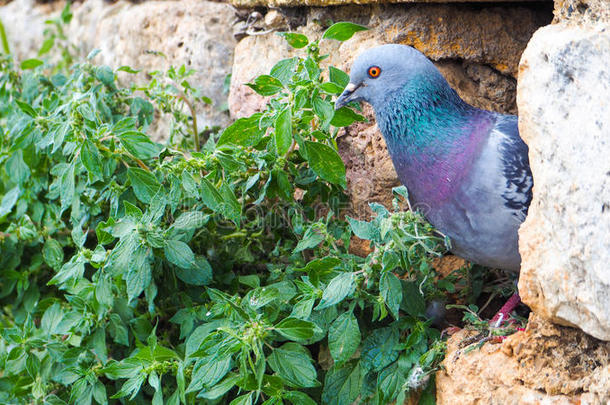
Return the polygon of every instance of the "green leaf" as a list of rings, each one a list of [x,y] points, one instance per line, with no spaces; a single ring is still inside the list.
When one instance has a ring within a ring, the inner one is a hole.
[[[52,334],[56,333],[57,328],[62,320],[64,313],[60,305],[56,302],[48,308],[43,315],[41,321],[40,326],[41,330],[47,334]]]
[[[277,34],[285,38],[289,45],[294,48],[299,49],[304,47],[308,45],[309,41],[306,35],[302,35],[304,34],[296,33],[283,32]]]
[[[108,66],[99,66],[95,68],[95,77],[101,82],[105,85],[109,87],[114,87],[114,73],[110,67]]]
[[[359,363],[348,363],[340,367],[335,365],[327,372],[325,380],[324,387],[322,394],[322,403],[329,405],[352,405],[359,395],[362,384],[362,379],[360,365]]]
[[[291,80],[298,62],[297,56],[292,58],[284,59],[276,63],[270,72],[271,75],[279,80],[282,84],[287,85]]]
[[[127,171],[127,175],[130,181],[137,198],[144,203],[150,203],[152,198],[157,194],[161,186],[155,176],[151,173],[142,169],[130,167]]]
[[[324,99],[319,96],[313,97],[312,104],[314,113],[319,117],[321,122],[320,127],[324,129],[327,128],[330,123],[335,111],[331,103]]]
[[[19,186],[16,186],[10,190],[4,195],[0,204],[0,219],[10,213],[12,209],[15,205],[21,193]]]
[[[194,266],[185,269],[180,267],[175,270],[177,277],[187,284],[201,286],[210,284],[212,280],[212,268],[208,261],[204,257],[200,256],[196,256]]]
[[[360,239],[375,241],[379,241],[380,237],[379,232],[379,228],[375,223],[371,222],[357,220],[350,217],[347,217],[349,223],[353,233]]]
[[[308,339],[312,337],[314,333],[315,325],[311,322],[295,318],[285,318],[273,327],[275,330],[286,338],[294,340],[304,340]]]
[[[335,95],[340,95],[344,88],[337,84],[331,82],[327,82],[320,85],[320,89],[326,93],[328,94]]]
[[[48,239],[45,243],[43,247],[43,258],[45,262],[52,268],[56,270],[60,268],[63,263],[64,255],[63,249],[58,241],[54,239]]]
[[[259,127],[259,122],[262,115],[261,113],[256,113],[251,116],[246,118],[241,118],[237,120],[231,125],[224,130],[218,141],[217,146],[219,146],[230,144],[238,145],[248,147],[256,145],[260,141],[265,131]]]
[[[176,229],[181,230],[186,230],[197,229],[203,227],[207,223],[209,219],[209,215],[204,214],[203,212],[197,211],[188,211],[181,214],[175,221],[172,226]]]
[[[213,387],[208,390],[200,392],[197,396],[197,398],[202,398],[212,400],[219,398],[222,396],[237,384],[237,382],[242,378],[236,374],[231,374],[222,381]]]
[[[165,255],[168,261],[179,267],[184,269],[188,269],[192,268],[196,266],[194,254],[190,248],[187,244],[181,241],[177,240],[167,240],[164,249]]]
[[[127,397],[131,400],[135,397],[146,378],[146,374],[140,373],[133,377],[132,377],[125,382],[119,391],[114,395],[110,398],[116,399],[120,398]]]
[[[125,278],[128,297],[128,302],[139,296],[148,286],[152,280],[152,274],[150,264],[148,260],[147,248],[140,247],[135,251]]]
[[[343,41],[350,39],[354,33],[361,31],[368,30],[368,28],[364,26],[348,22],[339,22],[334,24],[327,29],[322,36],[322,39],[333,39]]]
[[[399,308],[402,301],[402,287],[401,282],[395,274],[391,272],[384,272],[380,279],[380,292],[390,312],[395,319],[399,319]]]
[[[28,115],[34,118],[38,116],[38,112],[29,104],[25,102],[19,100],[15,100],[15,102],[22,111]]]
[[[261,75],[255,78],[254,83],[247,83],[246,85],[253,89],[257,93],[263,96],[270,96],[275,94],[281,91],[284,87],[281,81],[274,77],[270,75]]]
[[[205,178],[202,178],[200,184],[201,197],[204,204],[214,211],[220,212],[223,204],[223,200],[222,196],[216,188],[210,181]]]
[[[318,142],[307,141],[305,142],[308,161],[313,171],[321,178],[331,183],[346,187],[346,171],[345,166],[341,158],[333,148]]]
[[[412,316],[415,317],[423,316],[425,314],[426,306],[425,300],[416,282],[404,280],[401,281],[403,292],[400,308]]]
[[[334,112],[330,125],[337,127],[343,127],[348,126],[355,122],[365,122],[367,118],[355,112],[350,108],[346,107],[342,107]]]
[[[361,356],[361,361],[362,367],[368,370],[379,371],[397,359],[399,353],[398,348],[398,341],[399,337],[398,332],[395,328],[387,327],[373,330],[369,336],[364,341],[362,345]]]
[[[160,152],[158,145],[151,141],[147,135],[143,133],[135,131],[129,131],[122,133],[118,136],[123,147],[131,154],[137,158],[145,160],[153,158],[158,156]]]
[[[333,83],[337,84],[339,86],[343,89],[346,87],[349,82],[349,75],[342,70],[331,66],[329,68],[329,80]]]
[[[38,53],[38,56],[41,56],[47,53],[51,50],[54,45],[55,41],[55,37],[50,37],[45,40],[42,45]]]
[[[273,371],[290,385],[299,388],[307,388],[319,386],[319,382],[316,380],[317,374],[315,367],[313,366],[311,357],[307,349],[298,343],[289,342],[273,350],[271,354],[268,358],[268,363]]]
[[[140,72],[142,70],[137,70],[132,68],[132,67],[125,65],[118,68],[117,71],[122,71],[131,74],[136,74]]]
[[[302,392],[298,391],[290,391],[288,392],[284,392],[283,397],[289,401],[294,405],[316,405],[316,402],[310,397],[306,394]]]
[[[252,403],[253,397],[255,393],[254,392],[250,392],[250,393],[242,395],[232,400],[229,405],[251,405]]]
[[[99,152],[97,148],[91,141],[87,139],[83,144],[81,148],[80,157],[81,161],[87,170],[90,174],[92,179],[103,179],[103,169]]]
[[[298,243],[294,250],[294,253],[297,253],[307,249],[313,248],[319,245],[325,239],[323,234],[319,232],[312,228],[308,228],[303,237]]]
[[[60,193],[61,209],[62,211],[66,210],[70,205],[71,207],[75,194],[75,167],[74,163],[69,165],[61,176],[60,183],[61,188]]]
[[[11,154],[9,158],[6,161],[5,165],[5,169],[7,174],[10,178],[11,182],[21,185],[30,178],[31,172],[29,166],[25,162],[23,156],[23,151],[20,149]]]
[[[354,292],[355,288],[355,277],[354,273],[348,272],[344,272],[333,278],[325,289],[321,300],[315,310],[320,310],[329,307],[338,303]]]
[[[379,375],[377,381],[377,387],[383,395],[383,403],[391,403],[398,395],[401,389],[405,379],[405,376],[401,373],[397,363],[393,363],[393,364],[384,369]]]
[[[330,326],[328,334],[328,344],[331,355],[336,363],[342,363],[350,359],[356,351],[361,341],[361,335],[357,320],[351,311],[347,311],[340,315]]]
[[[220,189],[220,193],[222,197],[223,204],[222,205],[222,212],[225,217],[233,221],[237,224],[239,224],[241,219],[241,206],[236,197],[233,191],[226,182],[221,185]]]
[[[221,358],[214,356],[209,356],[200,359],[196,362],[192,372],[191,382],[186,390],[187,393],[197,391],[203,388],[208,388],[213,386],[217,383],[231,370],[232,362],[230,356]]]
[[[292,116],[290,108],[285,108],[276,118],[274,127],[275,127],[274,139],[276,148],[277,156],[284,156],[288,151],[291,145],[293,140],[292,127]]]
[[[40,66],[44,64],[43,60],[32,58],[31,59],[27,59],[22,61],[20,65],[21,69],[25,70],[32,69],[33,69]]]

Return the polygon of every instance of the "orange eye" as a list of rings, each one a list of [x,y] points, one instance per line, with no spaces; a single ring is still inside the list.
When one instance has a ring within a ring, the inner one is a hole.
[[[371,78],[376,78],[380,75],[381,71],[381,69],[377,66],[373,66],[368,69],[368,73]]]

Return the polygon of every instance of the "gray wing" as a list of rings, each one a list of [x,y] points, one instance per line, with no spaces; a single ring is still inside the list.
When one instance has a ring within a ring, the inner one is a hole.
[[[503,136],[499,146],[500,156],[502,162],[506,188],[502,194],[504,201],[506,207],[515,211],[514,214],[521,222],[525,220],[532,197],[532,193],[533,181],[529,163],[528,152],[528,147],[523,141],[518,132],[517,116],[498,116],[498,122],[495,129],[505,136]]]
[[[517,117],[497,114],[496,122],[462,186],[452,201],[444,206],[432,215],[431,222],[447,232],[452,240],[454,253],[473,262],[492,267],[518,271],[520,266],[520,257],[518,249],[518,230],[526,215],[531,200],[533,183],[527,154],[528,148],[518,135]]]

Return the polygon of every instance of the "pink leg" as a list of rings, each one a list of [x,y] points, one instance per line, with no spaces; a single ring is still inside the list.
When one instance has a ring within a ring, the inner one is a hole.
[[[490,324],[495,327],[498,326],[507,319],[509,315],[521,302],[520,297],[518,293],[514,293],[502,307],[495,316],[491,319]]]

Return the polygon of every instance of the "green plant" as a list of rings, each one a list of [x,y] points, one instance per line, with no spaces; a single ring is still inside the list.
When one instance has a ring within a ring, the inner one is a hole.
[[[417,212],[402,212],[407,190],[398,187],[394,211],[373,203],[376,216],[370,223],[345,217],[345,168],[335,146],[337,128],[365,119],[347,107],[334,112],[332,99],[347,83],[347,74],[331,66],[325,81],[318,44],[297,33],[282,34],[292,46],[305,49],[305,56],[283,60],[249,86],[271,99],[265,111],[238,120],[219,135],[211,134],[199,151],[199,131],[181,104],[203,99],[187,82],[188,72],[184,67],[156,74],[149,86],[120,87],[114,70],[85,61],[68,67],[70,58],[64,51],[61,64],[31,62],[18,71],[7,56],[0,60],[0,325],[0,403],[131,403],[332,404],[401,402],[411,391],[425,387],[443,355],[445,345],[424,316],[426,301],[452,289],[452,284],[438,285],[430,260],[445,250],[445,242]],[[179,129],[167,146],[154,143],[146,134],[156,109],[172,114]],[[338,22],[326,31],[322,40],[344,40],[363,27]],[[348,253],[352,234],[371,242],[372,253],[364,258]],[[421,395],[424,402],[434,401],[429,387]]]

